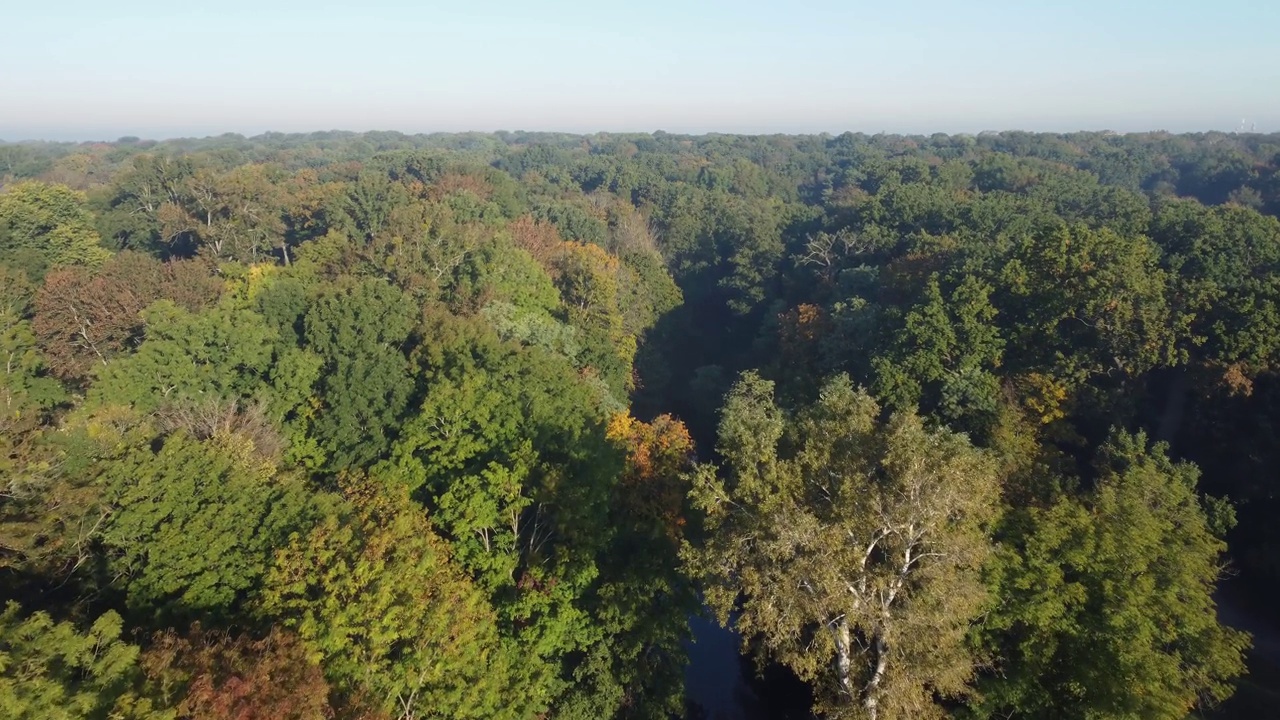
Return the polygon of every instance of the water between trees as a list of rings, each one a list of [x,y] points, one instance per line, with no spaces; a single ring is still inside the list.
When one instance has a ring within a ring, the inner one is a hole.
[[[757,672],[754,662],[741,654],[741,637],[734,631],[723,627],[707,615],[690,618],[694,641],[689,647],[690,662],[685,671],[687,707],[687,720],[809,720],[814,717],[809,710],[812,701],[808,688],[786,669],[775,666],[767,668],[762,674]]]

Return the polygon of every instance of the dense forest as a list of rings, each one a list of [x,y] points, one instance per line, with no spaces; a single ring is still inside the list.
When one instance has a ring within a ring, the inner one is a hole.
[[[0,717],[28,720],[700,719],[712,714],[685,694],[692,619],[708,615],[734,630],[763,708],[773,685],[790,687],[790,717],[905,719],[1275,717],[1280,703],[1280,640],[1244,631],[1275,626],[1280,553],[1280,135],[1058,134],[749,136],[328,133],[149,142],[0,144]],[[1223,621],[1225,587],[1247,623]]]

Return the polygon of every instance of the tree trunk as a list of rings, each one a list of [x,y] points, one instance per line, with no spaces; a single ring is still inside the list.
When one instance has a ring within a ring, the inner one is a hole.
[[[836,648],[836,671],[841,690],[851,698],[855,695],[850,677],[851,659],[851,640],[850,631],[847,619],[842,618],[833,630],[833,636]]]
[[[880,696],[880,686],[887,667],[889,651],[889,647],[884,635],[883,628],[878,628],[872,641],[875,664],[872,676],[863,689],[863,707],[869,720],[877,720],[878,714],[878,703]]]

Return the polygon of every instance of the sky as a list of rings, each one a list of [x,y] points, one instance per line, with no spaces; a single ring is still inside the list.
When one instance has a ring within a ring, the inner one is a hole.
[[[340,129],[415,132],[493,130],[728,132],[977,132],[985,130],[1235,130],[1280,131],[1280,3],[1276,0],[970,0],[790,0],[658,0],[627,4],[602,0],[346,0],[226,0],[204,3],[146,0],[14,0],[0,4],[0,137],[6,140],[152,138]]]

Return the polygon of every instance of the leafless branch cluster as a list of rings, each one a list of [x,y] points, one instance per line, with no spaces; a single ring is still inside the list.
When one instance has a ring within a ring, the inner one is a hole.
[[[194,402],[180,402],[168,404],[155,412],[159,426],[166,432],[184,431],[198,440],[234,435],[247,439],[252,442],[255,454],[265,459],[277,460],[283,452],[283,440],[268,417],[264,403],[245,404],[239,401],[219,398],[209,398]]]

